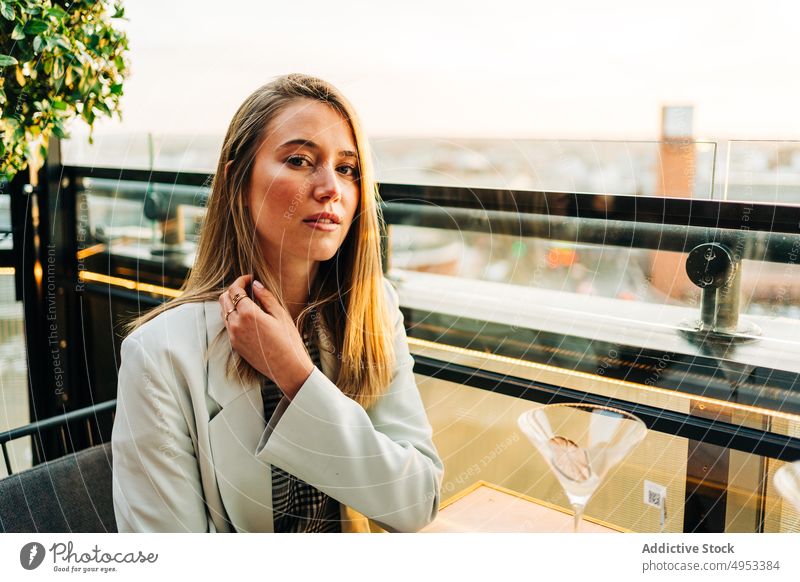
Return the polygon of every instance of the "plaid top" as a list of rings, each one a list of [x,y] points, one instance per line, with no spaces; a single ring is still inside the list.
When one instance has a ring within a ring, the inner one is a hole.
[[[340,513],[339,502],[294,476],[273,465],[271,475],[274,532],[279,533],[312,533],[341,532]],[[270,419],[282,397],[282,392],[271,380],[265,379],[261,389],[264,405],[265,419]],[[310,334],[304,333],[304,343],[315,366],[321,369],[318,347],[310,338]]]

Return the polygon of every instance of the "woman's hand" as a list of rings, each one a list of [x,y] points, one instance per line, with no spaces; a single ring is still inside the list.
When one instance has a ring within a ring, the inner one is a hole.
[[[295,396],[314,368],[299,332],[289,313],[280,305],[276,297],[259,283],[253,280],[253,275],[242,275],[219,298],[223,318],[233,349],[253,367],[273,381],[290,400]],[[256,302],[248,297],[245,287],[252,282]],[[241,296],[234,311],[233,298]]]

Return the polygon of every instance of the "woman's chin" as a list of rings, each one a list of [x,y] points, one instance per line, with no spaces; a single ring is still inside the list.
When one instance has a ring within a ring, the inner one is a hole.
[[[309,249],[308,258],[314,261],[321,262],[327,261],[334,257],[339,247],[327,246],[324,247],[321,247]]]
[[[326,253],[315,256],[312,260],[319,262],[323,262],[328,261],[334,257],[336,253],[335,250],[334,252]]]

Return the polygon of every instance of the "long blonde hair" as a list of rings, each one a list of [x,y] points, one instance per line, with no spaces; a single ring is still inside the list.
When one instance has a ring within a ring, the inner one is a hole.
[[[322,327],[320,349],[337,354],[339,372],[334,381],[341,391],[366,408],[374,404],[390,383],[395,359],[392,322],[387,310],[382,279],[380,238],[381,214],[368,143],[354,109],[337,89],[325,81],[307,75],[291,74],[280,77],[258,89],[247,98],[235,114],[226,133],[213,182],[193,268],[181,289],[182,294],[139,317],[127,326],[128,333],[167,310],[186,303],[213,301],[239,276],[250,272],[286,306],[280,287],[254,242],[255,226],[246,203],[254,160],[270,123],[277,114],[296,99],[313,99],[329,105],[348,122],[352,130],[359,160],[360,197],[354,220],[342,245],[331,259],[321,263],[310,291],[309,303],[298,316],[298,329],[307,328],[309,322]],[[263,379],[262,375],[233,351],[227,365],[227,374],[236,372],[242,381],[249,383]]]

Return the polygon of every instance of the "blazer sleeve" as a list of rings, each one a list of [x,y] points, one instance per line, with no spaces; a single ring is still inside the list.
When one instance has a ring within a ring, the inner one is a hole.
[[[438,512],[443,466],[432,440],[432,432],[413,374],[414,361],[410,353],[396,291],[386,282],[393,304],[396,365],[388,392],[368,411],[345,395],[316,367],[292,401],[278,412],[281,416],[267,427],[256,452],[257,457],[296,476],[391,531],[417,531],[432,521]]]
[[[123,342],[121,352],[122,361],[119,373],[117,409],[112,432],[113,478],[113,502],[118,531],[123,532],[203,532],[214,529],[207,517],[195,449],[185,417],[181,409],[179,397],[137,339],[129,336]]]

